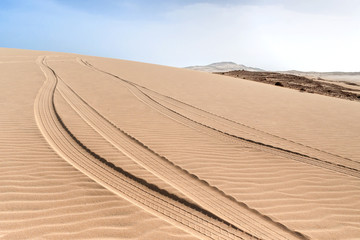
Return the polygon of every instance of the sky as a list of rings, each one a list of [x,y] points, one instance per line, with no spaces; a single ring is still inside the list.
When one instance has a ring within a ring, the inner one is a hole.
[[[360,0],[166,0],[72,0],[0,0],[0,47],[67,52],[137,61],[179,67],[210,64],[215,62],[230,61],[267,70],[335,71],[360,71]]]

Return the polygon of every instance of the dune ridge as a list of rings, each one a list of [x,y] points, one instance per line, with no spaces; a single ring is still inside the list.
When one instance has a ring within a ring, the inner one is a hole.
[[[299,93],[257,83],[235,81],[227,77],[140,63],[70,54],[1,49],[0,78],[4,91],[0,98],[0,159],[0,192],[0,239],[38,238],[53,239],[119,239],[257,239],[355,239],[359,238],[360,193],[355,132],[358,128],[354,121],[358,113],[349,111],[357,106],[353,102]],[[285,124],[277,115],[270,113],[279,106],[284,108],[290,118],[298,118],[297,125]],[[285,97],[299,101],[292,111],[282,102]],[[337,134],[325,141],[322,129]],[[326,103],[332,103],[331,107],[343,114],[336,117]],[[344,119],[346,126],[336,129],[339,119]],[[266,120],[253,118],[260,113],[265,114]],[[275,103],[263,105],[270,96]],[[326,118],[326,124],[322,127],[319,120]],[[305,107],[302,102],[311,103],[314,107]]]
[[[359,125],[351,119],[359,117],[358,103],[354,102],[281,88],[245,80],[240,81],[231,77],[217,76],[200,72],[162,67],[154,65],[117,60],[101,59],[90,57],[84,58],[104,70],[163,94],[177,99],[213,113],[266,132],[275,135],[359,162],[359,136],[355,133],[359,131]],[[144,71],[135,71],[140,68]]]

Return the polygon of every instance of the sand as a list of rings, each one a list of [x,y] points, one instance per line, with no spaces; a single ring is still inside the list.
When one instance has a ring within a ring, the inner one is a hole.
[[[7,239],[207,239],[360,239],[360,123],[360,107],[358,102],[306,93],[250,81],[241,81],[229,77],[188,70],[135,62],[70,54],[1,48],[0,53],[0,78],[1,84],[0,107],[0,239]]]

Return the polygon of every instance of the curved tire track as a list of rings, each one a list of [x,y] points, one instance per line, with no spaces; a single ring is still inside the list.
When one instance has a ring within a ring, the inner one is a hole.
[[[45,58],[39,58],[37,62],[46,77],[46,81],[40,90],[35,100],[34,107],[34,112],[37,124],[41,132],[50,145],[59,155],[76,168],[106,188],[118,195],[156,215],[174,224],[203,239],[243,239],[258,238],[242,230],[200,207],[167,192],[125,171],[102,158],[82,144],[67,128],[56,111],[54,103],[54,92],[58,83],[58,79],[54,71],[46,65]]]
[[[273,146],[277,146],[310,156],[325,160],[325,159],[330,160],[335,163],[342,163],[349,166],[358,164],[358,162],[348,158],[322,150],[278,136],[232,120],[216,114],[207,111],[162,94],[142,86],[136,85],[157,101],[160,102],[167,107],[179,112],[183,115],[188,114],[192,115],[192,119],[198,119],[199,122],[208,122],[208,125],[226,132],[236,132],[236,135],[241,136],[246,136],[246,138],[259,142],[265,141]]]
[[[202,122],[192,119],[166,106],[158,101],[153,97],[146,93],[140,89],[147,89],[148,91],[155,92],[144,87],[127,80],[121,78],[113,74],[100,69],[94,66],[88,62],[82,59],[78,59],[79,63],[91,69],[108,75],[122,81],[131,92],[140,100],[149,106],[166,116],[182,124],[204,133],[223,140],[237,143],[242,145],[285,157],[291,159],[344,174],[355,177],[360,178],[360,163],[323,151],[300,144],[293,142],[291,143],[316,153],[314,154],[318,157],[321,152],[322,159],[310,156],[301,152],[297,152],[261,142],[229,133]],[[253,132],[261,132],[266,135],[271,136],[276,139],[283,139],[283,141],[292,141],[269,134],[268,134],[259,130]],[[194,109],[200,110],[209,115],[212,114],[196,107],[186,104]],[[336,159],[333,161],[327,161],[328,158]],[[173,98],[165,96],[170,99],[174,99]],[[232,120],[228,120],[228,124]],[[217,115],[212,115],[220,118]]]
[[[204,181],[199,179],[155,152],[136,139],[117,127],[88,104],[79,96],[58,76],[58,90],[63,97],[69,104],[79,115],[86,122],[105,139],[120,151],[140,165],[177,189],[204,208],[234,225],[262,239],[288,239],[305,238],[301,234],[290,230],[285,226],[272,220],[268,217],[261,214],[255,210],[250,208],[243,203],[240,203]]]

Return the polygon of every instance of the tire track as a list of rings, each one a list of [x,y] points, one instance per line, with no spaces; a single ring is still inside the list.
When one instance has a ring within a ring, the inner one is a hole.
[[[338,172],[344,174],[355,177],[360,178],[360,163],[323,151],[293,142],[296,145],[311,151],[316,151],[322,154],[323,159],[302,153],[271,145],[265,143],[235,135],[224,130],[220,130],[207,123],[201,122],[188,117],[172,109],[161,103],[141,89],[146,89],[146,91],[153,91],[127,80],[121,78],[113,74],[100,69],[94,66],[82,59],[78,59],[78,62],[82,65],[99,72],[106,74],[119,80],[124,83],[127,88],[141,101],[166,116],[184,125],[222,140],[233,142],[273,154],[281,156],[315,166]],[[284,139],[281,141],[290,141],[264,132],[263,133],[273,138]],[[185,104],[198,111],[202,111],[210,115],[212,114],[193,106]],[[334,159],[335,162],[326,160],[329,158]],[[214,114],[213,116],[220,118],[222,118]],[[259,129],[255,131],[262,132]],[[205,116],[201,116],[203,120]],[[166,96],[167,98],[172,99],[172,98]]]
[[[209,125],[217,126],[213,128],[224,129],[228,129],[227,132],[232,132],[234,130],[240,133],[236,135],[246,135],[250,139],[257,141],[263,141],[269,142],[273,145],[284,146],[288,149],[292,149],[292,151],[317,157],[321,159],[329,159],[333,162],[343,162],[350,165],[357,162],[351,159],[316,148],[300,143],[269,133],[229,119],[224,117],[204,110],[183,102],[171,97],[162,94],[142,86],[138,85],[136,86],[140,88],[153,98],[160,102],[167,107],[179,112],[185,115],[184,113],[191,114],[193,118],[198,119],[198,122],[209,121]]]
[[[143,167],[171,185],[199,204],[204,208],[225,220],[250,233],[262,239],[281,239],[304,238],[301,234],[288,229],[281,224],[273,221],[268,217],[261,214],[255,210],[250,208],[243,203],[239,203],[219,190],[174,164],[164,157],[159,155],[139,141],[117,127],[89,105],[79,96],[58,76],[58,90],[63,97],[76,112],[95,130],[109,142],[123,153]]]
[[[100,184],[116,194],[160,217],[174,224],[203,239],[243,239],[258,238],[223,220],[212,213],[202,208],[148,183],[144,180],[133,175],[116,166],[94,153],[80,142],[67,128],[56,111],[54,103],[54,92],[58,83],[58,79],[54,71],[47,66],[45,62],[45,58],[40,58],[36,61],[46,76],[46,80],[35,99],[34,110],[36,121],[41,132],[52,148],[63,158],[76,168]]]

